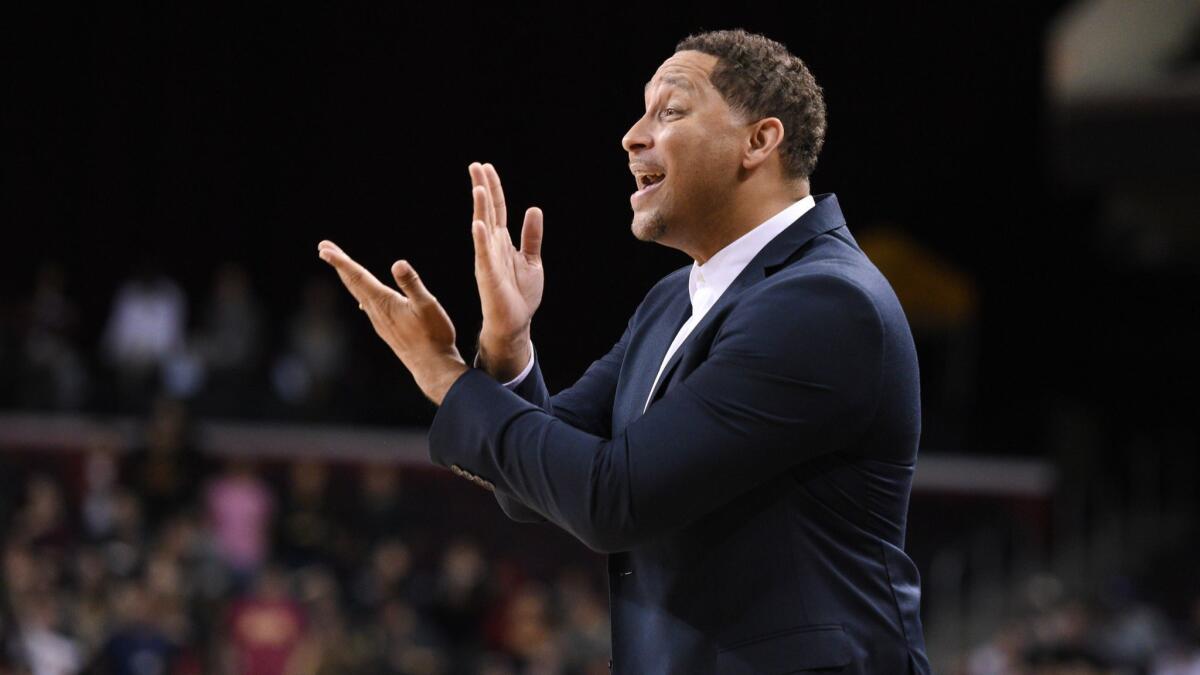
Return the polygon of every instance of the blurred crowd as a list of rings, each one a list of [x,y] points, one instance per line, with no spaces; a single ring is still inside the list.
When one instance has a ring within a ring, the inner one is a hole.
[[[356,364],[339,302],[343,299],[329,278],[315,276],[301,290],[297,307],[272,309],[270,316],[245,267],[225,262],[213,272],[210,289],[199,301],[153,262],[144,262],[141,269],[118,285],[102,318],[89,316],[77,299],[79,279],[68,279],[63,267],[53,263],[41,264],[26,302],[8,307],[0,316],[0,365],[16,377],[6,378],[0,391],[0,406],[30,409],[140,414],[159,393],[189,401],[195,411],[206,415],[283,418],[331,419],[362,402],[343,386],[348,382],[363,383],[362,372],[351,373]]]
[[[1128,588],[1114,588],[1096,597],[1061,599],[1043,607],[1030,610],[1010,620],[991,637],[961,659],[954,675],[1200,675],[1200,597],[1193,598],[1186,616],[1174,621],[1160,606],[1131,596]],[[1043,578],[1033,583],[1054,586],[1055,582]]]
[[[290,298],[265,290],[245,266],[227,260],[184,284],[147,255],[137,271],[109,289],[79,286],[84,281],[53,262],[42,262],[22,300],[0,307],[0,370],[16,375],[0,381],[0,408],[140,415],[159,393],[187,401],[197,415],[209,417],[424,425],[433,411],[415,387],[394,386],[404,371],[380,368],[394,358],[359,321],[350,299],[331,274],[310,277]],[[978,294],[974,279],[893,225],[882,223],[863,229],[862,245],[892,281],[914,331],[922,368],[924,446],[960,450],[967,447],[966,426],[974,399]]]
[[[126,452],[101,445],[54,469],[26,465],[6,454],[0,503],[3,573],[0,583],[0,673],[154,675],[205,673],[269,675],[336,674],[595,674],[608,672],[609,628],[603,579],[593,571],[567,564],[540,578],[467,536],[440,534],[402,487],[402,472],[392,465],[367,464],[336,467],[310,460],[260,465],[245,459],[218,460],[196,452],[185,407],[166,397],[155,403],[140,446]]]

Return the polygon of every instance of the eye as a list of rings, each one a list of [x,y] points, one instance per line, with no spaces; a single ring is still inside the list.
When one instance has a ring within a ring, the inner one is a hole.
[[[679,114],[680,111],[674,107],[666,107],[660,112],[660,116],[665,117],[673,116]]]

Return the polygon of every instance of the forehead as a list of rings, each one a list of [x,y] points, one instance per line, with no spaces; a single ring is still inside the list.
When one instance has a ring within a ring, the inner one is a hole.
[[[645,86],[645,93],[649,94],[652,89],[666,85],[671,85],[695,93],[700,93],[706,88],[711,88],[709,77],[718,62],[718,57],[696,51],[685,50],[674,54],[660,65],[651,79]]]

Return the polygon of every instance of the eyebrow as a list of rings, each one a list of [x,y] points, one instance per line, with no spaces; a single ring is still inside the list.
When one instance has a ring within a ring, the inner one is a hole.
[[[690,92],[694,93],[696,89],[690,81],[683,77],[672,75],[662,77],[661,82],[663,83],[673,85]],[[644,92],[650,88],[652,81],[645,83]]]

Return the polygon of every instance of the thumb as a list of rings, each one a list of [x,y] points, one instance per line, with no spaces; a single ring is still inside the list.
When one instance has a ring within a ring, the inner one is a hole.
[[[433,301],[434,297],[427,290],[414,268],[406,260],[399,260],[392,264],[391,272],[399,288],[410,301],[421,303]]]
[[[521,252],[528,258],[534,260],[540,260],[540,253],[543,235],[543,213],[539,207],[530,207],[526,212],[521,234]]]

